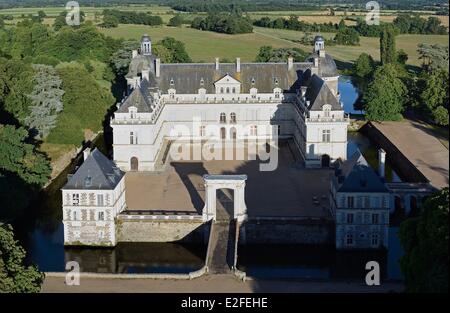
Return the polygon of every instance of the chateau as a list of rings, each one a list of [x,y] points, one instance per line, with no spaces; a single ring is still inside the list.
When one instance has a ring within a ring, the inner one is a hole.
[[[234,64],[220,64],[218,57],[214,63],[164,64],[152,54],[150,37],[143,35],[140,51],[133,51],[129,72],[126,76],[129,94],[118,106],[111,123],[114,135],[114,161],[122,170],[153,171],[164,153],[165,140],[245,140],[284,138],[293,138],[308,168],[326,166],[338,159],[346,160],[348,119],[339,100],[337,68],[334,61],[325,51],[324,39],[320,35],[315,38],[314,53],[304,62],[298,63],[289,58],[286,63],[241,63],[239,57]]]
[[[152,54],[150,37],[143,35],[140,51],[133,51],[127,79],[128,95],[118,105],[110,124],[113,129],[113,161],[108,159],[98,150],[84,151],[84,161],[62,189],[65,245],[115,246],[119,242],[151,241],[166,242],[195,237],[203,239],[211,222],[224,218],[223,209],[219,215],[220,202],[234,202],[234,208],[228,210],[226,219],[233,220],[238,230],[235,242],[325,244],[335,243],[337,249],[360,249],[388,247],[389,214],[393,212],[394,192],[408,194],[417,191],[409,183],[386,184],[384,178],[385,154],[380,150],[380,173],[376,173],[359,152],[347,159],[347,129],[349,122],[339,98],[337,65],[325,51],[324,38],[316,36],[313,53],[303,62],[294,62],[291,57],[284,63],[241,63],[239,57],[234,64],[213,63],[183,64],[164,64]],[[258,173],[249,163],[210,163],[195,159],[193,163],[171,163],[171,143],[180,141],[189,144],[209,142],[232,143],[258,141],[267,142],[283,158],[277,170],[267,174]],[[286,146],[277,146],[278,139],[290,143]],[[232,197],[225,193],[224,189],[232,191]],[[233,170],[224,169],[233,164]],[[252,188],[245,192],[246,184]]]

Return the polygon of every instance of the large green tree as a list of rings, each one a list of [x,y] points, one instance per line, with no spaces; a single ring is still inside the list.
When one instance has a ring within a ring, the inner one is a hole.
[[[384,64],[392,63],[396,63],[397,59],[396,53],[395,38],[395,32],[393,28],[391,27],[386,27],[388,26],[384,27],[380,35],[380,54],[381,62],[384,66]]]
[[[449,274],[448,270],[449,260],[449,189],[446,188],[429,197],[423,205],[422,212],[420,216],[416,218],[411,218],[403,222],[400,227],[400,239],[405,252],[401,260],[401,268],[405,278],[405,283],[407,291],[412,292],[448,292],[448,282]]]
[[[375,64],[373,59],[370,55],[366,53],[362,53],[358,58],[355,63],[354,66],[354,74],[359,77],[362,78],[367,78],[371,76],[375,68]]]
[[[421,95],[421,99],[425,107],[426,107],[436,123],[446,126],[448,125],[448,116],[449,94],[449,73],[442,69],[438,69],[429,74],[425,76],[425,86]]]
[[[0,293],[36,293],[40,291],[45,275],[38,270],[36,266],[26,266],[24,261],[26,255],[25,251],[14,238],[12,226],[8,225],[0,225]]]
[[[385,65],[381,66],[375,71],[373,80],[370,83],[364,96],[363,100],[365,105],[366,117],[370,120],[378,121],[391,120],[399,120],[404,109],[405,101],[404,97],[406,93],[406,88],[403,82],[398,76],[397,66],[390,64]]]
[[[281,48],[275,49],[270,46],[262,46],[255,60],[257,62],[286,62],[289,56],[290,57],[294,58],[294,62],[302,62],[309,56],[306,52],[298,48]]]
[[[51,172],[51,168],[46,156],[37,150],[34,145],[27,143],[28,135],[28,131],[23,128],[17,128],[11,125],[0,125],[0,171],[7,171],[15,174],[21,178],[22,180],[31,185],[42,186],[48,181]]]

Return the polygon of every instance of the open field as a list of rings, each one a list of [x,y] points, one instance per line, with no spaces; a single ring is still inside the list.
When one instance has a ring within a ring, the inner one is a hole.
[[[193,60],[197,62],[211,62],[215,57],[226,58],[232,60],[237,57],[241,57],[243,61],[253,61],[258,53],[260,46],[271,45],[275,47],[298,47],[308,51],[313,48],[294,42],[303,36],[303,32],[255,27],[253,34],[229,35],[196,30],[186,27],[181,28],[163,27],[152,27],[140,25],[121,25],[115,29],[101,29],[102,32],[115,38],[140,39],[142,34],[148,33],[156,42],[166,36],[171,36],[185,43],[187,51]],[[373,38],[361,37],[361,46],[330,46],[326,49],[335,59],[345,62],[353,62],[361,53],[366,52],[372,55],[375,59],[379,59],[379,38]],[[445,45],[449,44],[448,36],[442,35],[399,35],[397,39],[397,49],[404,49],[409,56],[409,63],[413,65],[420,65],[420,61],[416,50],[419,43],[439,43]],[[331,38],[335,34],[324,34],[326,38]]]

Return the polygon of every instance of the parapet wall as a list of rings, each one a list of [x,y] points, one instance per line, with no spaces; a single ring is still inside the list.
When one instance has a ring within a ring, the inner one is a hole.
[[[176,242],[205,243],[207,240],[209,232],[209,224],[205,224],[202,220],[162,220],[140,219],[127,219],[119,216],[117,223],[117,242]]]
[[[334,230],[334,223],[330,220],[317,220],[317,221],[289,219],[263,219],[265,220],[254,219],[246,222],[241,225],[240,231],[239,244],[259,244],[263,243],[272,244],[333,244],[335,235]]]

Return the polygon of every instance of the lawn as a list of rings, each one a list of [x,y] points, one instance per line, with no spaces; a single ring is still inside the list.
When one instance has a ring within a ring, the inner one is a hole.
[[[261,46],[268,45],[275,47],[299,47],[309,52],[312,47],[299,44],[295,42],[302,37],[303,33],[295,31],[255,27],[254,33],[241,35],[230,35],[201,31],[185,27],[181,28],[163,27],[153,27],[138,25],[121,25],[116,29],[101,29],[102,32],[115,38],[140,39],[142,34],[148,33],[155,42],[166,36],[171,36],[185,43],[187,51],[193,60],[197,62],[212,62],[215,57],[226,58],[231,60],[239,56],[244,61],[253,61]],[[379,38],[361,37],[361,44],[357,46],[330,46],[325,49],[336,59],[345,62],[353,62],[363,52],[371,54],[375,59],[379,59]],[[431,35],[399,35],[397,39],[397,49],[404,49],[409,56],[409,63],[413,65],[420,65],[417,50],[418,43],[437,43],[449,45],[449,36]],[[322,34],[328,38],[332,38],[335,34]]]

